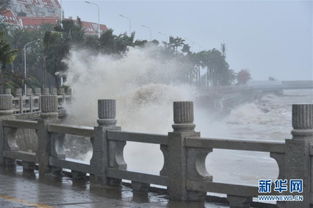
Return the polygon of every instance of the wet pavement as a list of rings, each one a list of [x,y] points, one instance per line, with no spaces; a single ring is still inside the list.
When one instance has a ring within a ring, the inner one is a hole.
[[[114,187],[98,187],[90,186],[89,182],[83,183],[74,183],[69,177],[55,178],[50,177],[49,180],[38,180],[38,173],[23,175],[21,169],[18,168],[16,172],[0,170],[0,208],[28,208],[32,207],[43,208],[109,208],[154,208],[158,207],[177,208],[198,208],[202,207],[211,208],[225,208],[229,206],[210,203],[201,204],[195,203],[169,202],[166,194],[153,192],[145,193],[134,193],[131,188],[124,186],[120,188]]]

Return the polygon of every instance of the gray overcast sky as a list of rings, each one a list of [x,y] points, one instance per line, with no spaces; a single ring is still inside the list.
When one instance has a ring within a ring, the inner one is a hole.
[[[128,17],[132,20],[132,30],[136,31],[136,38],[141,39],[149,39],[149,31],[140,25],[145,25],[151,28],[153,39],[165,40],[167,35],[178,36],[185,38],[195,51],[215,48],[219,49],[222,42],[226,42],[227,52],[227,60],[233,70],[238,71],[244,68],[249,69],[254,79],[263,80],[271,76],[281,80],[294,80],[298,79],[307,80],[313,80],[313,1],[281,1],[277,0],[267,1],[256,0],[244,1],[229,0],[225,1],[154,1],[109,1],[105,0],[99,1],[93,0],[100,6],[101,14],[100,22],[113,29],[117,34],[128,31],[128,20],[119,17],[119,13]],[[95,6],[87,4],[82,0],[63,0],[62,4],[65,12],[65,17],[81,17],[83,20],[97,22],[97,11]]]

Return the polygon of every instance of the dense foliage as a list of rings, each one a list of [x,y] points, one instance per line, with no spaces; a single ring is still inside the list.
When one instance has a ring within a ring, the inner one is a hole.
[[[135,40],[135,32],[129,35],[125,33],[117,35],[110,29],[101,34],[100,39],[95,36],[86,35],[82,26],[80,19],[76,20],[63,20],[62,24],[52,25],[43,25],[39,28],[35,30],[30,30],[11,28],[1,25],[2,34],[1,44],[6,44],[10,46],[0,49],[0,60],[2,64],[2,68],[5,69],[8,74],[12,73],[12,79],[16,86],[20,86],[24,80],[19,79],[23,79],[24,61],[23,54],[25,45],[30,43],[26,49],[27,57],[27,67],[28,73],[26,81],[29,85],[45,86],[58,84],[56,74],[66,71],[67,67],[62,60],[69,54],[70,49],[74,47],[88,49],[95,53],[112,54],[123,56],[129,47],[143,47],[148,44],[153,44],[161,48],[164,53],[168,57],[179,59],[181,63],[188,63],[188,70],[184,72],[183,80],[190,83],[205,87],[229,85],[235,81],[237,75],[230,69],[225,56],[225,44],[222,44],[221,51],[214,49],[197,52],[192,52],[190,46],[184,42],[186,41],[179,37],[169,37],[169,41],[160,43],[156,40],[151,41],[143,40]],[[17,50],[11,50],[10,47],[15,48]]]

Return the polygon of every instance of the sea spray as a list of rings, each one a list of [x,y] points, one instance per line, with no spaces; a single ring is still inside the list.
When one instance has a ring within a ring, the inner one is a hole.
[[[72,124],[93,126],[96,125],[97,115],[97,99],[117,99],[117,121],[123,130],[140,132],[166,134],[168,131],[172,131],[171,126],[173,122],[172,113],[172,105],[173,101],[186,100],[194,100],[197,95],[196,90],[191,86],[186,83],[187,72],[190,65],[186,62],[182,63],[176,58],[166,56],[156,45],[143,48],[129,48],[128,52],[122,56],[118,56],[99,54],[95,55],[85,50],[71,50],[69,57],[65,61],[68,67],[66,84],[70,86],[73,90],[73,98],[71,104],[66,107],[68,116],[65,122]],[[158,145],[151,145],[128,142],[125,148],[125,159],[130,170],[158,173],[163,164],[162,154]],[[92,155],[88,152],[83,156],[78,154],[78,157],[88,161]]]
[[[90,55],[89,51],[81,50],[72,50],[68,59],[65,61],[68,67],[66,84],[72,87],[73,91],[73,102],[66,109],[69,115],[68,122],[86,125],[94,125],[97,118],[96,108],[97,99],[113,98],[117,100],[117,118],[120,125],[125,129],[130,130],[166,133],[169,129],[171,122],[172,115],[171,110],[171,102],[178,100],[194,100],[196,95],[193,87],[187,85],[182,82],[186,71],[186,66],[180,63],[177,59],[173,58],[164,57],[157,47],[150,46],[146,48],[130,48],[128,52],[122,57],[101,54],[95,55]]]
[[[172,117],[172,100],[194,100],[197,96],[196,90],[182,81],[186,68],[176,59],[171,59],[158,54],[158,49],[153,47],[141,49],[132,47],[123,57],[117,57],[105,55],[91,55],[86,51],[73,50],[66,62],[69,67],[67,84],[73,88],[74,93],[73,102],[67,109],[69,116],[67,122],[85,125],[96,125],[97,105],[97,99],[104,98],[113,98],[117,100],[118,123],[124,130],[166,134],[167,131],[171,131]],[[275,129],[281,129],[288,134],[289,126],[285,126],[286,115],[290,113],[286,105],[294,101],[295,97],[277,97],[271,95],[252,103],[239,106],[232,110],[230,114],[224,118],[213,117],[209,109],[204,106],[195,106],[195,123],[202,136],[211,137],[217,136],[221,138],[228,137],[238,137],[246,139],[256,138],[251,129],[246,129],[251,124],[256,132],[266,132],[266,137],[277,134],[268,127],[273,126],[274,121],[267,117],[271,117],[275,119]],[[208,171],[213,175],[215,181],[235,183],[255,184],[258,178],[276,178],[278,174],[277,162],[269,158],[269,154],[253,152],[253,154],[245,151],[230,151],[214,150],[207,158]],[[163,157],[159,149],[159,145],[144,144],[128,142],[125,148],[125,159],[128,165],[128,169],[138,171],[158,174],[163,165]],[[260,121],[267,121],[259,125],[257,130],[253,127]],[[88,152],[88,156],[84,155],[84,159],[89,160],[92,152]],[[272,139],[284,139],[281,135]],[[255,116],[262,118],[255,120]]]

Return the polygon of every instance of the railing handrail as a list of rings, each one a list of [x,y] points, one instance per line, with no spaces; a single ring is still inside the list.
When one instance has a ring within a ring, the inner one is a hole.
[[[38,110],[41,111],[41,96],[45,96],[47,94],[42,94],[35,91],[35,93],[28,94],[24,95],[20,94],[14,95],[11,94],[11,91],[9,92],[6,91],[5,94],[0,94],[1,95],[10,95],[12,104],[12,109],[14,112],[14,114],[28,114],[29,112],[34,113],[38,111]],[[63,103],[68,102],[71,100],[71,94],[61,93],[57,94],[49,94],[47,95],[55,96],[57,97],[59,108],[63,106]]]
[[[193,137],[187,137],[185,142],[185,146],[188,147],[206,149],[210,148],[223,149],[236,150],[257,151],[266,152],[285,153],[285,141],[267,140],[258,141],[258,140],[228,139],[207,138]]]
[[[63,124],[58,124],[52,123],[48,125],[48,131],[52,133],[56,133],[71,134],[79,136],[93,137],[94,135],[94,128],[92,127],[82,126]]]
[[[108,140],[125,141],[137,142],[144,143],[163,144],[167,144],[168,138],[168,136],[167,135],[155,134],[144,133],[136,132],[118,131],[110,130],[107,132]]]
[[[279,174],[278,179],[290,178],[301,179],[308,185],[303,187],[303,193],[304,199],[301,207],[309,207],[311,200],[310,189],[313,177],[309,176],[311,170],[313,125],[313,104],[301,105],[293,105],[292,139],[283,141],[271,140],[265,140],[261,141],[255,140],[206,138],[200,137],[200,133],[195,131],[193,111],[193,103],[189,101],[174,102],[174,118],[173,131],[165,135],[121,131],[120,127],[116,125],[116,110],[115,99],[98,100],[98,126],[92,127],[53,123],[58,115],[57,109],[58,105],[56,96],[46,96],[41,99],[44,108],[39,121],[12,120],[1,120],[2,127],[14,128],[12,129],[0,128],[0,138],[4,142],[0,147],[0,163],[8,159],[22,159],[25,164],[25,169],[32,168],[37,160],[39,165],[39,176],[44,176],[51,171],[49,167],[53,167],[53,174],[61,173],[63,168],[69,169],[75,173],[73,177],[86,176],[86,173],[91,173],[93,183],[100,183],[108,185],[121,184],[121,179],[132,180],[134,190],[144,189],[152,184],[163,185],[167,186],[170,199],[177,200],[193,200],[202,201],[207,192],[211,192],[227,194],[227,199],[231,207],[248,207],[252,201],[252,197],[258,195],[258,188],[254,186],[213,182],[213,176],[206,170],[206,156],[215,149],[223,149],[268,152],[270,157],[276,160],[279,168]],[[127,170],[127,164],[124,159],[124,148],[127,141],[136,142],[158,144],[163,154],[164,162],[160,175],[133,172]],[[64,144],[66,134],[81,136],[90,140],[93,150],[92,157],[88,165],[81,162],[67,160]],[[16,128],[25,128],[38,129],[38,148],[35,154],[12,150],[7,140],[17,133]],[[12,114],[11,101],[11,96],[3,95],[3,115]]]
[[[3,120],[2,123],[3,127],[16,128],[23,128],[32,129],[36,129],[40,128],[38,126],[38,122],[36,121],[27,120],[13,119],[9,119],[7,120]]]

